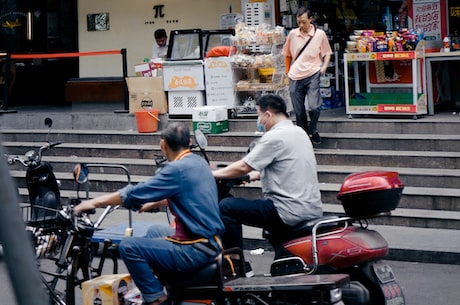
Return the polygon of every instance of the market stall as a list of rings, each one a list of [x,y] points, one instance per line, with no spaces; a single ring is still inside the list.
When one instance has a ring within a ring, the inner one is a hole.
[[[396,38],[392,41],[388,41],[385,35],[380,39],[373,37],[368,34],[358,40],[356,44],[356,48],[344,54],[345,97],[346,107],[346,113],[351,119],[353,115],[366,114],[376,114],[411,115],[416,118],[427,113],[427,103],[425,90],[424,45],[423,40],[416,41],[416,38],[405,41]],[[364,69],[366,86],[361,85],[362,74]],[[350,88],[350,82],[354,82],[354,87]],[[365,67],[360,68],[359,63],[363,63]]]

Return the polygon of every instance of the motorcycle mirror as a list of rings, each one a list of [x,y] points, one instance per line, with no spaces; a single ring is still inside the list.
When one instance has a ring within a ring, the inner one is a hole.
[[[201,149],[205,149],[207,146],[208,145],[206,136],[204,134],[201,130],[198,129],[194,131],[195,140],[198,145]]]
[[[83,184],[88,181],[88,176],[89,172],[88,167],[84,164],[77,164],[74,169],[74,173],[73,171],[75,181],[79,184]]]
[[[52,119],[48,117],[46,118],[45,119],[44,123],[48,128],[52,128],[51,127],[53,123]]]

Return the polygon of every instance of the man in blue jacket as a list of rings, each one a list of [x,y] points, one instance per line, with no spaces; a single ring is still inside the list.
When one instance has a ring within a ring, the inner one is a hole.
[[[155,274],[166,274],[172,272],[185,272],[195,270],[213,261],[221,250],[219,238],[224,229],[219,213],[217,191],[215,180],[210,168],[204,159],[190,152],[190,131],[184,124],[172,123],[161,134],[160,146],[163,153],[169,161],[159,173],[145,182],[134,185],[130,185],[116,192],[83,202],[75,208],[74,213],[79,213],[86,210],[111,205],[121,205],[129,209],[143,211],[167,205],[175,217],[176,229],[163,225],[153,225],[148,231],[145,237],[130,237],[122,240],[119,247],[121,256],[136,285],[142,293],[145,305],[167,303],[167,297],[164,293],[163,286]]]

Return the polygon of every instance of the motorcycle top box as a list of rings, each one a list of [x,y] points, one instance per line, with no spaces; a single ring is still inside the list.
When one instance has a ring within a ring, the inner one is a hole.
[[[397,207],[401,198],[404,186],[400,180],[398,172],[384,171],[368,171],[349,175],[345,178],[337,197],[341,201],[346,214],[353,217],[362,217],[369,216],[381,213],[389,212]]]

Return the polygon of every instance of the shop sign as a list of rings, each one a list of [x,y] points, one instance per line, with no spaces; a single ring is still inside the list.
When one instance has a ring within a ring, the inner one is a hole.
[[[379,104],[378,107],[378,112],[381,113],[416,113],[416,105],[398,104]]]
[[[415,57],[415,52],[380,52],[378,53],[377,54],[377,60],[403,60],[414,59]]]
[[[441,31],[441,8],[440,1],[435,1],[417,0],[413,0],[413,16],[414,28],[423,30],[427,48],[433,48],[438,47],[442,44]]]

